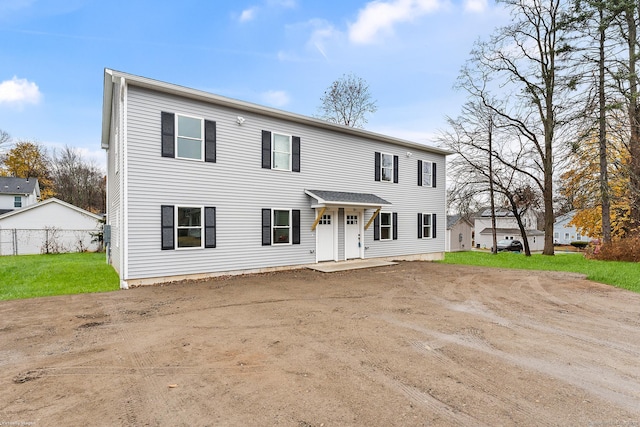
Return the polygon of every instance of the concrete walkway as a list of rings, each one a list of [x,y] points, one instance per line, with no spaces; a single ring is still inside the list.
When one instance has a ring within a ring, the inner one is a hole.
[[[349,270],[395,265],[398,263],[375,259],[359,259],[355,260],[351,260],[334,262],[323,262],[306,266],[310,269],[322,272],[328,273]]]

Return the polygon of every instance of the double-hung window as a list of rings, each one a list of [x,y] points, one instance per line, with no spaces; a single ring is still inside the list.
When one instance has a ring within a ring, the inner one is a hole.
[[[392,213],[380,213],[380,240],[392,240]]]
[[[389,181],[389,182],[393,181],[393,171],[394,167],[393,155],[381,153],[381,180],[384,181]]]
[[[399,175],[398,171],[399,167],[399,158],[397,155],[375,152],[375,181],[384,181],[398,183],[398,179]]]
[[[273,225],[272,229],[273,237],[273,244],[287,244],[291,243],[290,235],[291,229],[291,210],[273,210]]]
[[[22,197],[20,196],[14,196],[14,207],[17,208],[21,208],[22,206]]]
[[[178,248],[202,248],[202,223],[203,225],[202,217],[203,209],[200,207],[182,207],[178,206],[176,210],[176,240]]]
[[[294,209],[272,209],[266,208],[262,210],[262,246],[300,244],[300,210]]]
[[[216,248],[216,207],[188,206],[161,205],[161,250],[208,248]]]
[[[436,187],[436,163],[427,161],[418,160],[418,186],[432,187]]]
[[[176,157],[181,158],[199,160],[203,160],[203,151],[204,140],[203,136],[204,132],[202,119],[198,118],[180,115],[176,115],[177,124],[176,139]]]
[[[262,168],[267,169],[295,172],[300,172],[301,151],[301,138],[297,136],[293,136],[277,133],[273,133],[264,129],[262,132]]]
[[[291,136],[274,133],[272,135],[273,141],[272,143],[273,169],[291,171],[291,157],[292,151]]]
[[[436,238],[436,214],[426,213],[418,213],[418,239]]]
[[[216,163],[216,122],[196,117],[166,112],[161,112],[161,139],[162,157],[168,157],[186,159]]]

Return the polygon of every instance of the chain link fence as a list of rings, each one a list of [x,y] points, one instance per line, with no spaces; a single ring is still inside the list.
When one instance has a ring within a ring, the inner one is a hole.
[[[75,252],[96,251],[101,249],[100,244],[94,237],[98,230],[94,229],[90,230],[65,230],[52,227],[48,227],[44,229],[0,229],[0,255],[46,254]]]

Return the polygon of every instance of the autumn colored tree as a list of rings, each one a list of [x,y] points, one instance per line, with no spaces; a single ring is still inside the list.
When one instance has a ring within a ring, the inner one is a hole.
[[[54,196],[53,182],[51,178],[50,159],[45,148],[41,145],[35,142],[27,141],[18,141],[13,148],[9,150],[0,158],[2,167],[0,173],[5,176],[11,176],[21,178],[37,178],[39,183],[42,200]]]
[[[560,191],[563,197],[571,200],[572,205],[577,211],[571,224],[577,227],[580,234],[596,237],[602,237],[602,206],[600,174],[600,144],[598,135],[594,133],[593,137],[585,139],[582,143],[574,146],[569,159],[573,167],[561,175],[561,186]],[[615,136],[612,132],[608,138],[607,162],[608,168],[608,190],[610,205],[611,234],[613,239],[624,237],[628,230],[630,214],[629,163],[630,155],[628,149],[621,136]]]

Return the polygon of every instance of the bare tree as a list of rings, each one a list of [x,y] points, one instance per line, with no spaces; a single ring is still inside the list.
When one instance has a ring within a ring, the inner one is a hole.
[[[2,149],[2,146],[11,142],[11,137],[9,133],[1,129],[0,130],[0,149]]]
[[[471,54],[471,59],[463,69],[459,80],[460,86],[493,111],[505,126],[511,129],[528,163],[518,167],[517,171],[534,179],[543,195],[545,242],[543,254],[554,255],[553,236],[553,196],[554,153],[561,127],[568,121],[573,103],[570,92],[576,87],[576,77],[563,66],[569,58],[570,50],[567,43],[569,29],[565,27],[561,18],[567,6],[563,0],[502,0],[512,14],[513,24],[496,30],[488,42],[478,42]],[[499,93],[502,99],[494,101]]]
[[[54,152],[52,164],[52,172],[56,196],[60,199],[89,211],[96,212],[104,212],[104,174],[93,162],[89,162],[84,159],[78,149],[66,145],[62,150]]]
[[[363,128],[367,121],[366,114],[377,111],[376,101],[372,99],[369,90],[369,85],[365,80],[353,74],[346,74],[336,80],[325,90],[324,94],[321,98],[321,104],[318,109],[319,113],[317,117],[333,123],[342,124],[350,127]]]

